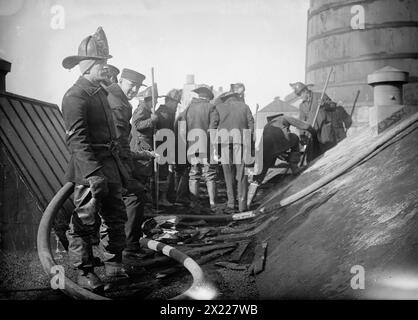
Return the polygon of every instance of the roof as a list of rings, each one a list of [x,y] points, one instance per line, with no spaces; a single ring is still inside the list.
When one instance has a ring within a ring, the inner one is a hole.
[[[356,299],[361,298],[376,299],[411,298],[413,293],[400,285],[406,281],[417,281],[418,260],[416,255],[418,239],[418,167],[415,162],[418,157],[418,118],[416,114],[403,121],[414,119],[411,125],[398,133],[355,166],[315,192],[286,207],[274,210],[268,214],[276,219],[258,237],[259,241],[269,241],[265,269],[256,279],[261,299],[298,298],[331,299]],[[313,163],[311,167],[297,178],[289,182],[276,185],[275,190],[263,204],[266,208],[303,189],[327,174],[334,171],[378,139],[369,127],[355,135],[348,137]],[[365,270],[366,290],[353,290],[350,283],[359,267]],[[387,129],[387,133],[396,133],[397,124]]]
[[[65,130],[62,115],[57,105],[6,92],[0,92],[0,141],[5,147],[19,173],[37,200],[38,206],[44,210],[54,195],[64,184],[64,175],[70,156],[65,143]],[[66,208],[71,209],[66,203]]]
[[[265,112],[293,112],[298,113],[299,111],[297,108],[277,98],[275,100],[260,110],[258,111],[262,113]]]

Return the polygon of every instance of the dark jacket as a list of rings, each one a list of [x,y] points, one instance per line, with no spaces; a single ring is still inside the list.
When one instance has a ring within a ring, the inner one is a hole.
[[[156,125],[157,132],[163,129],[170,130],[174,137],[174,126],[175,120],[176,110],[170,108],[165,105],[160,105],[156,113],[158,119]],[[160,136],[159,139],[157,137],[156,145],[157,147],[161,145],[167,141],[167,137]],[[175,158],[175,152],[166,155],[169,159],[170,164]],[[167,152],[174,151],[175,145],[168,146]],[[174,159],[170,159],[172,156]],[[162,139],[162,141],[158,141]],[[164,170],[164,168],[161,169]]]
[[[342,106],[337,106],[335,110],[335,112],[331,112],[331,121],[332,125],[336,138],[337,142],[339,142],[345,138],[346,136],[346,131],[350,128],[352,124],[352,120],[351,117]]]
[[[131,130],[132,138],[130,142],[131,150],[135,152],[143,150],[153,150],[153,137],[156,121],[153,121],[151,118],[152,111],[145,105],[145,102],[141,102],[135,110],[132,117],[132,128]]]
[[[170,108],[165,105],[160,105],[160,106],[156,112],[156,114],[158,118],[156,125],[157,130],[162,129],[168,129],[173,130],[174,128],[175,117],[176,111]]]
[[[231,132],[234,132],[233,129],[237,129],[240,131],[241,137],[231,137],[230,142],[235,141],[242,141],[242,131],[245,129],[250,129],[251,133],[254,131],[254,120],[250,109],[248,105],[243,102],[240,98],[233,96],[222,103],[217,105],[216,108],[218,110],[220,119],[218,127],[218,131],[225,129]]]
[[[205,152],[204,150],[209,153],[209,139],[210,137],[208,133],[208,129],[217,129],[219,121],[219,115],[216,109],[216,107],[207,100],[199,98],[193,98],[191,102],[184,112],[184,117],[186,120],[188,142],[191,130],[196,129],[201,129],[207,136],[207,140],[199,139],[194,146],[196,146],[201,152]]]
[[[322,101],[315,123],[313,127],[316,131],[316,137],[320,144],[336,144],[336,139],[334,131],[332,125],[332,116],[330,113],[335,111],[335,103],[325,94]],[[299,119],[307,122],[312,125],[321,95],[321,93],[317,92],[312,92],[307,101],[302,101],[299,107],[299,113],[300,111]],[[301,133],[307,133],[302,131]]]
[[[290,149],[295,147],[295,144],[299,144],[299,140],[294,138],[295,134],[291,133],[290,126],[293,126],[301,130],[306,130],[310,129],[310,125],[308,123],[292,117],[281,114],[270,118],[268,122],[265,126],[263,130],[263,151],[265,154],[278,155]]]
[[[126,160],[131,161],[131,152],[129,144],[130,139],[131,127],[130,120],[132,116],[132,107],[129,102],[126,96],[118,84],[113,84],[105,88],[108,92],[108,101],[111,108],[115,124],[116,134],[119,144],[121,148],[121,152],[120,156],[122,160]]]
[[[219,119],[219,115],[214,105],[207,100],[199,98],[193,98],[191,102],[185,111],[185,116],[187,123],[187,131],[198,128],[206,131],[210,129],[215,129],[218,127]]]
[[[108,178],[108,182],[115,183],[121,183],[125,177],[121,177],[120,172],[125,172],[122,164],[119,158],[117,147],[110,148],[105,146],[114,146],[116,139],[115,129],[112,116],[112,112],[109,106],[107,98],[107,93],[101,86],[95,86],[89,81],[81,76],[77,81],[66,93],[63,98],[62,105],[62,110],[66,131],[66,139],[70,154],[70,160],[66,174],[66,180],[79,184],[88,185],[86,178],[95,175],[101,175]]]

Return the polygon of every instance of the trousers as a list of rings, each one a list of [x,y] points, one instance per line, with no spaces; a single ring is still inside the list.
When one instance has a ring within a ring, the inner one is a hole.
[[[93,198],[89,187],[82,185],[76,185],[74,191],[74,203],[75,207],[70,220],[70,227],[67,232],[67,236],[69,241],[69,254],[70,260],[75,268],[93,268],[93,255],[92,246],[97,240],[97,227],[101,218],[103,228],[102,233],[103,237],[102,242],[105,258],[105,260],[110,260],[120,256],[126,244],[126,239],[124,226],[127,219],[125,205],[122,199],[122,187],[120,184],[108,183],[109,194],[101,199]]]

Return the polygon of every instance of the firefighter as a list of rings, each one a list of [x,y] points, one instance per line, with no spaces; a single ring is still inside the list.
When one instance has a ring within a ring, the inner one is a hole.
[[[120,72],[120,70],[116,67],[112,65],[108,64],[106,67],[108,75],[108,81],[106,81],[106,85],[110,85],[113,83],[118,83],[118,78],[117,78]]]
[[[182,90],[172,89],[164,96],[160,96],[165,98],[165,104],[159,106],[158,110],[156,112],[158,119],[156,126],[157,130],[166,129],[171,130],[171,132],[174,132],[174,125],[177,108],[182,96]],[[165,164],[159,165],[159,190],[160,194],[159,199],[159,205],[164,206],[172,206],[173,204],[169,201],[167,196],[169,188],[169,176],[172,169],[173,163],[169,164]],[[159,142],[157,140],[157,147],[163,143],[163,141]]]
[[[108,243],[103,242],[106,274],[110,276],[126,276],[122,263],[122,252],[125,247],[125,237],[124,226],[127,219],[125,207],[122,198],[122,188],[129,177],[123,164],[119,157],[114,124],[112,118],[112,112],[109,105],[106,92],[100,83],[107,80],[107,71],[105,67],[110,56],[106,36],[103,30],[100,26],[94,34],[83,39],[78,49],[78,55],[66,57],[61,64],[68,70],[79,64],[81,75],[74,85],[65,93],[62,103],[62,110],[66,133],[66,140],[70,154],[70,159],[66,173],[66,180],[74,183],[74,202],[75,208],[71,217],[69,235],[69,256],[74,267],[78,270],[77,283],[88,290],[99,291],[103,290],[103,284],[94,271],[94,265],[92,249],[92,243],[97,231],[96,227],[98,218],[100,213],[102,221],[108,228]]]
[[[178,115],[175,121],[174,128],[176,142],[175,143],[175,150],[176,162],[174,170],[175,170],[175,204],[182,206],[189,206],[191,202],[189,187],[189,180],[190,164],[187,160],[187,133],[186,116],[187,108]]]
[[[143,99],[134,111],[131,122],[132,123],[130,147],[134,153],[144,152],[145,151],[150,153],[153,152],[153,137],[156,124],[158,120],[158,116],[153,112],[157,101],[155,97],[153,106],[152,91],[152,87],[150,86],[138,94],[138,97]],[[149,185],[154,171],[154,165],[152,159],[144,160],[137,157],[134,162],[134,177],[138,179],[144,183]],[[157,86],[155,83],[154,88],[154,94],[157,98],[158,94]]]
[[[215,106],[219,113],[219,122],[218,131],[219,135],[216,139],[221,145],[221,159],[225,182],[226,184],[228,201],[227,202],[227,211],[233,212],[235,209],[236,194],[238,199],[238,208],[240,212],[247,211],[247,204],[246,200],[247,196],[248,177],[245,173],[244,151],[249,149],[245,149],[244,145],[251,143],[251,137],[254,130],[254,120],[249,106],[244,103],[239,93],[231,91],[221,97],[222,103]],[[249,141],[245,142],[246,137],[244,133],[244,129],[248,130]],[[224,136],[226,134],[229,136]]]
[[[305,130],[301,132],[301,139],[303,143],[311,142],[307,146],[307,161],[308,163],[336,145],[337,141],[335,133],[333,130],[331,113],[335,111],[335,103],[325,94],[324,94],[316,120],[313,127],[317,133],[313,136]],[[301,97],[302,101],[299,107],[299,119],[312,124],[321,97],[321,93],[310,90],[309,85],[306,85],[300,82],[290,84],[296,95]]]
[[[199,200],[199,183],[202,176],[206,183],[209,200],[211,209],[216,209],[216,165],[211,162],[211,150],[209,129],[217,129],[219,120],[219,115],[214,105],[210,103],[214,96],[211,88],[206,85],[202,85],[192,91],[198,94],[198,98],[193,98],[191,102],[185,111],[185,116],[187,127],[187,132],[188,150],[196,150],[196,152],[187,152],[188,160],[191,165],[189,173],[189,190],[193,197],[192,204],[198,211],[200,207]],[[202,133],[196,140],[192,135],[197,133]]]
[[[346,138],[348,129],[351,127],[352,123],[352,119],[350,115],[348,114],[343,106],[341,101],[339,101],[336,106],[335,110],[336,111],[331,113],[331,120],[337,143]]]
[[[238,97],[241,101],[245,103],[245,87],[243,83],[235,83],[230,85],[230,91],[238,94]]]
[[[132,116],[132,107],[129,101],[136,97],[139,89],[143,84],[145,76],[140,73],[130,69],[123,69],[121,75],[119,82],[111,85],[106,88],[109,94],[108,97],[109,104],[112,110],[115,124],[118,141],[121,148],[120,157],[130,175],[129,181],[123,193],[123,199],[126,207],[127,217],[127,221],[125,225],[126,241],[126,247],[123,253],[126,259],[142,257],[144,253],[139,244],[139,240],[142,235],[141,226],[144,220],[144,202],[146,189],[142,183],[134,178],[133,174],[134,168],[134,156],[147,160],[152,158],[152,154],[144,154],[144,152],[133,154],[130,149],[130,144],[129,146],[131,127],[130,120]]]
[[[311,125],[301,120],[281,114],[267,117],[267,121],[268,121],[263,130],[262,143],[262,168],[259,168],[258,173],[254,176],[248,190],[247,204],[249,207],[253,199],[259,186],[262,182],[269,168],[273,166],[277,158],[280,157],[286,159],[293,174],[298,174],[300,171],[298,164],[300,160],[300,150],[299,137],[290,131],[290,126],[294,126],[300,130],[305,130],[314,136],[315,132]]]

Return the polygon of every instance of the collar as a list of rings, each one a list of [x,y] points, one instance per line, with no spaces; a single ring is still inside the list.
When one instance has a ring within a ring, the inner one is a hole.
[[[172,110],[174,109],[167,106],[168,105],[162,104],[164,105],[160,105],[159,109],[161,108],[166,109],[164,110],[170,113],[176,113],[176,110]]]
[[[313,94],[313,93],[311,90],[308,96],[308,98],[303,99],[302,102],[307,102],[311,100],[312,100]]]
[[[197,102],[195,103],[200,102],[209,102],[211,101],[207,98],[201,97],[195,98],[197,97],[193,97],[192,102]]]
[[[74,85],[82,89],[90,96],[92,96],[96,94],[103,89],[100,85],[98,86],[95,85],[84,77],[82,76],[80,76]],[[107,95],[106,89],[102,91]]]
[[[237,95],[232,95],[232,96],[226,99],[225,102],[238,101],[240,101],[239,97],[235,96]]]

